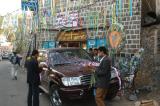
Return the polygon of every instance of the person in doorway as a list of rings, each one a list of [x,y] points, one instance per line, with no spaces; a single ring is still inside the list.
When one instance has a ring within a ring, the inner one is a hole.
[[[12,67],[11,71],[11,75],[13,80],[17,80],[17,76],[19,65],[20,67],[20,62],[19,57],[18,57],[16,52],[13,52],[13,56],[11,58]]]
[[[94,58],[94,53],[92,48],[89,48],[89,52],[88,52],[91,57]]]
[[[96,94],[95,98],[97,106],[105,106],[105,101],[104,101],[106,96],[108,87],[109,87],[109,83],[111,76],[111,60],[109,56],[108,55],[108,50],[104,47],[99,47],[98,50],[98,54],[101,59],[100,62],[100,64],[95,71],[96,79]]]
[[[32,55],[30,58],[31,59],[28,59],[26,63],[27,75],[27,82],[29,87],[28,92],[28,101],[27,99],[28,106],[39,106],[39,90],[40,80],[40,76],[41,68],[39,66],[37,58],[38,58],[39,54],[38,50],[33,50]]]

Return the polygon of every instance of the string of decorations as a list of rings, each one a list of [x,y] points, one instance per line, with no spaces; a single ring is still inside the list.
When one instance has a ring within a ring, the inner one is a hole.
[[[110,7],[107,7],[107,6],[100,10],[100,12],[97,11],[91,12],[89,8],[91,8],[99,2],[99,0],[93,1],[95,0],[90,0],[89,4],[84,6],[81,4],[85,4],[82,2],[86,2],[84,0],[80,0],[77,2],[71,3],[70,0],[66,0],[66,7],[64,8],[60,7],[61,11],[62,9],[65,15],[63,16],[68,20],[73,21],[68,18],[70,17],[69,14],[70,12],[74,12],[73,8],[74,10],[75,7],[79,15],[77,21],[80,22],[81,22],[79,26],[77,25],[76,27],[86,27],[87,29],[91,28],[95,29],[95,33],[94,35],[95,37],[98,36],[98,32],[100,31],[99,27],[100,27],[99,21],[103,16],[102,21],[102,23],[103,31],[107,33],[104,34],[107,34],[112,31],[116,31],[114,30],[117,28],[116,32],[117,31],[119,31],[123,32],[125,30],[121,30],[122,24],[119,23],[122,21],[123,11],[124,0],[113,0],[111,3]],[[30,20],[30,27],[29,27],[31,31],[35,31],[37,27],[37,22],[34,21],[39,19],[38,18],[42,19],[42,22],[45,28],[49,29],[49,25],[50,25],[52,21],[48,21],[49,18],[47,18],[53,16],[54,18],[57,14],[56,9],[57,11],[56,4],[59,3],[54,0],[47,0],[47,3],[46,0],[42,0],[42,11],[43,15],[37,16]],[[131,16],[133,15],[132,8],[133,0],[128,0],[128,8]],[[79,11],[83,11],[86,7],[88,11],[88,13],[85,18],[80,17]],[[26,27],[26,22],[23,22],[23,28],[25,31]],[[74,26],[70,27],[67,27],[67,31],[70,30],[71,30],[75,27]],[[22,21],[26,21],[27,14],[26,16],[24,13],[23,18],[24,20]],[[28,7],[32,5],[35,6],[35,4],[28,3],[30,4],[25,5],[28,6]],[[107,16],[108,15],[109,15],[109,24],[107,23],[108,19],[106,18]],[[111,26],[110,28],[106,30],[106,28],[107,24],[109,26]],[[47,9],[47,5],[50,5],[50,10]],[[107,11],[110,11],[109,14],[108,14],[107,15]],[[34,9],[35,12],[38,9]],[[71,10],[70,6],[71,7],[72,7],[72,11]],[[118,42],[117,46],[119,44]],[[59,2],[61,3],[60,0]],[[42,29],[41,27],[40,29]],[[62,7],[62,4],[61,5]],[[84,26],[85,25],[87,26]],[[72,6],[73,5],[73,7]]]

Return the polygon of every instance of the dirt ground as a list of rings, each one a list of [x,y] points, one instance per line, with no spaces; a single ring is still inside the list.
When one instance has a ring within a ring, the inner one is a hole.
[[[147,100],[156,100],[154,101],[158,102],[159,105],[157,106],[160,106],[160,90],[155,90],[157,91],[148,92],[142,91],[138,93],[140,94],[137,94],[138,100],[136,101],[132,101],[128,100],[127,96],[124,96],[124,95],[120,97],[119,96],[114,99],[113,100],[108,102],[109,104],[109,106],[112,106],[112,105],[110,105],[110,102],[112,104],[112,102],[116,102],[118,103],[113,105],[113,106],[135,106],[135,105],[138,101]]]
[[[135,104],[137,101],[148,100],[153,100],[157,102],[158,104],[158,106],[160,106],[160,90],[156,90],[158,91],[153,91],[149,93],[150,92],[141,92],[136,96],[138,96],[138,100],[136,101],[130,101],[125,97],[120,97],[122,98],[126,101],[121,101],[124,102],[127,104],[126,106],[135,106]],[[124,106],[125,105],[118,105],[120,106]],[[130,105],[130,104],[131,104],[132,105]]]
[[[156,100],[159,104],[160,106],[160,90],[156,90],[158,91],[153,91],[149,93],[145,93],[145,92],[141,94],[140,93],[139,100],[150,100],[148,99]]]

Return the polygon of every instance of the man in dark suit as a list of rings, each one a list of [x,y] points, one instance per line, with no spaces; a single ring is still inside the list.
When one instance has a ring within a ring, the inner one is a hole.
[[[98,50],[98,54],[101,58],[99,68],[98,66],[95,72],[96,78],[97,76],[96,83],[96,98],[95,96],[97,106],[105,106],[105,104],[104,100],[107,93],[107,89],[108,89],[111,76],[111,60],[108,56],[108,50],[104,47],[99,47]]]
[[[40,78],[39,73],[40,75],[40,70],[37,59],[39,54],[38,50],[33,50],[32,55],[29,60],[28,59],[26,64],[27,72],[27,82],[29,86],[28,97],[28,101],[27,99],[28,106],[39,106],[39,92]]]

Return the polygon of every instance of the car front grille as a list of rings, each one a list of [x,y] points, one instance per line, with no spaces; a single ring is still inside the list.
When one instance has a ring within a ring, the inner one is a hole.
[[[90,85],[91,81],[91,75],[84,75],[82,76],[81,77],[81,81],[82,85]]]

